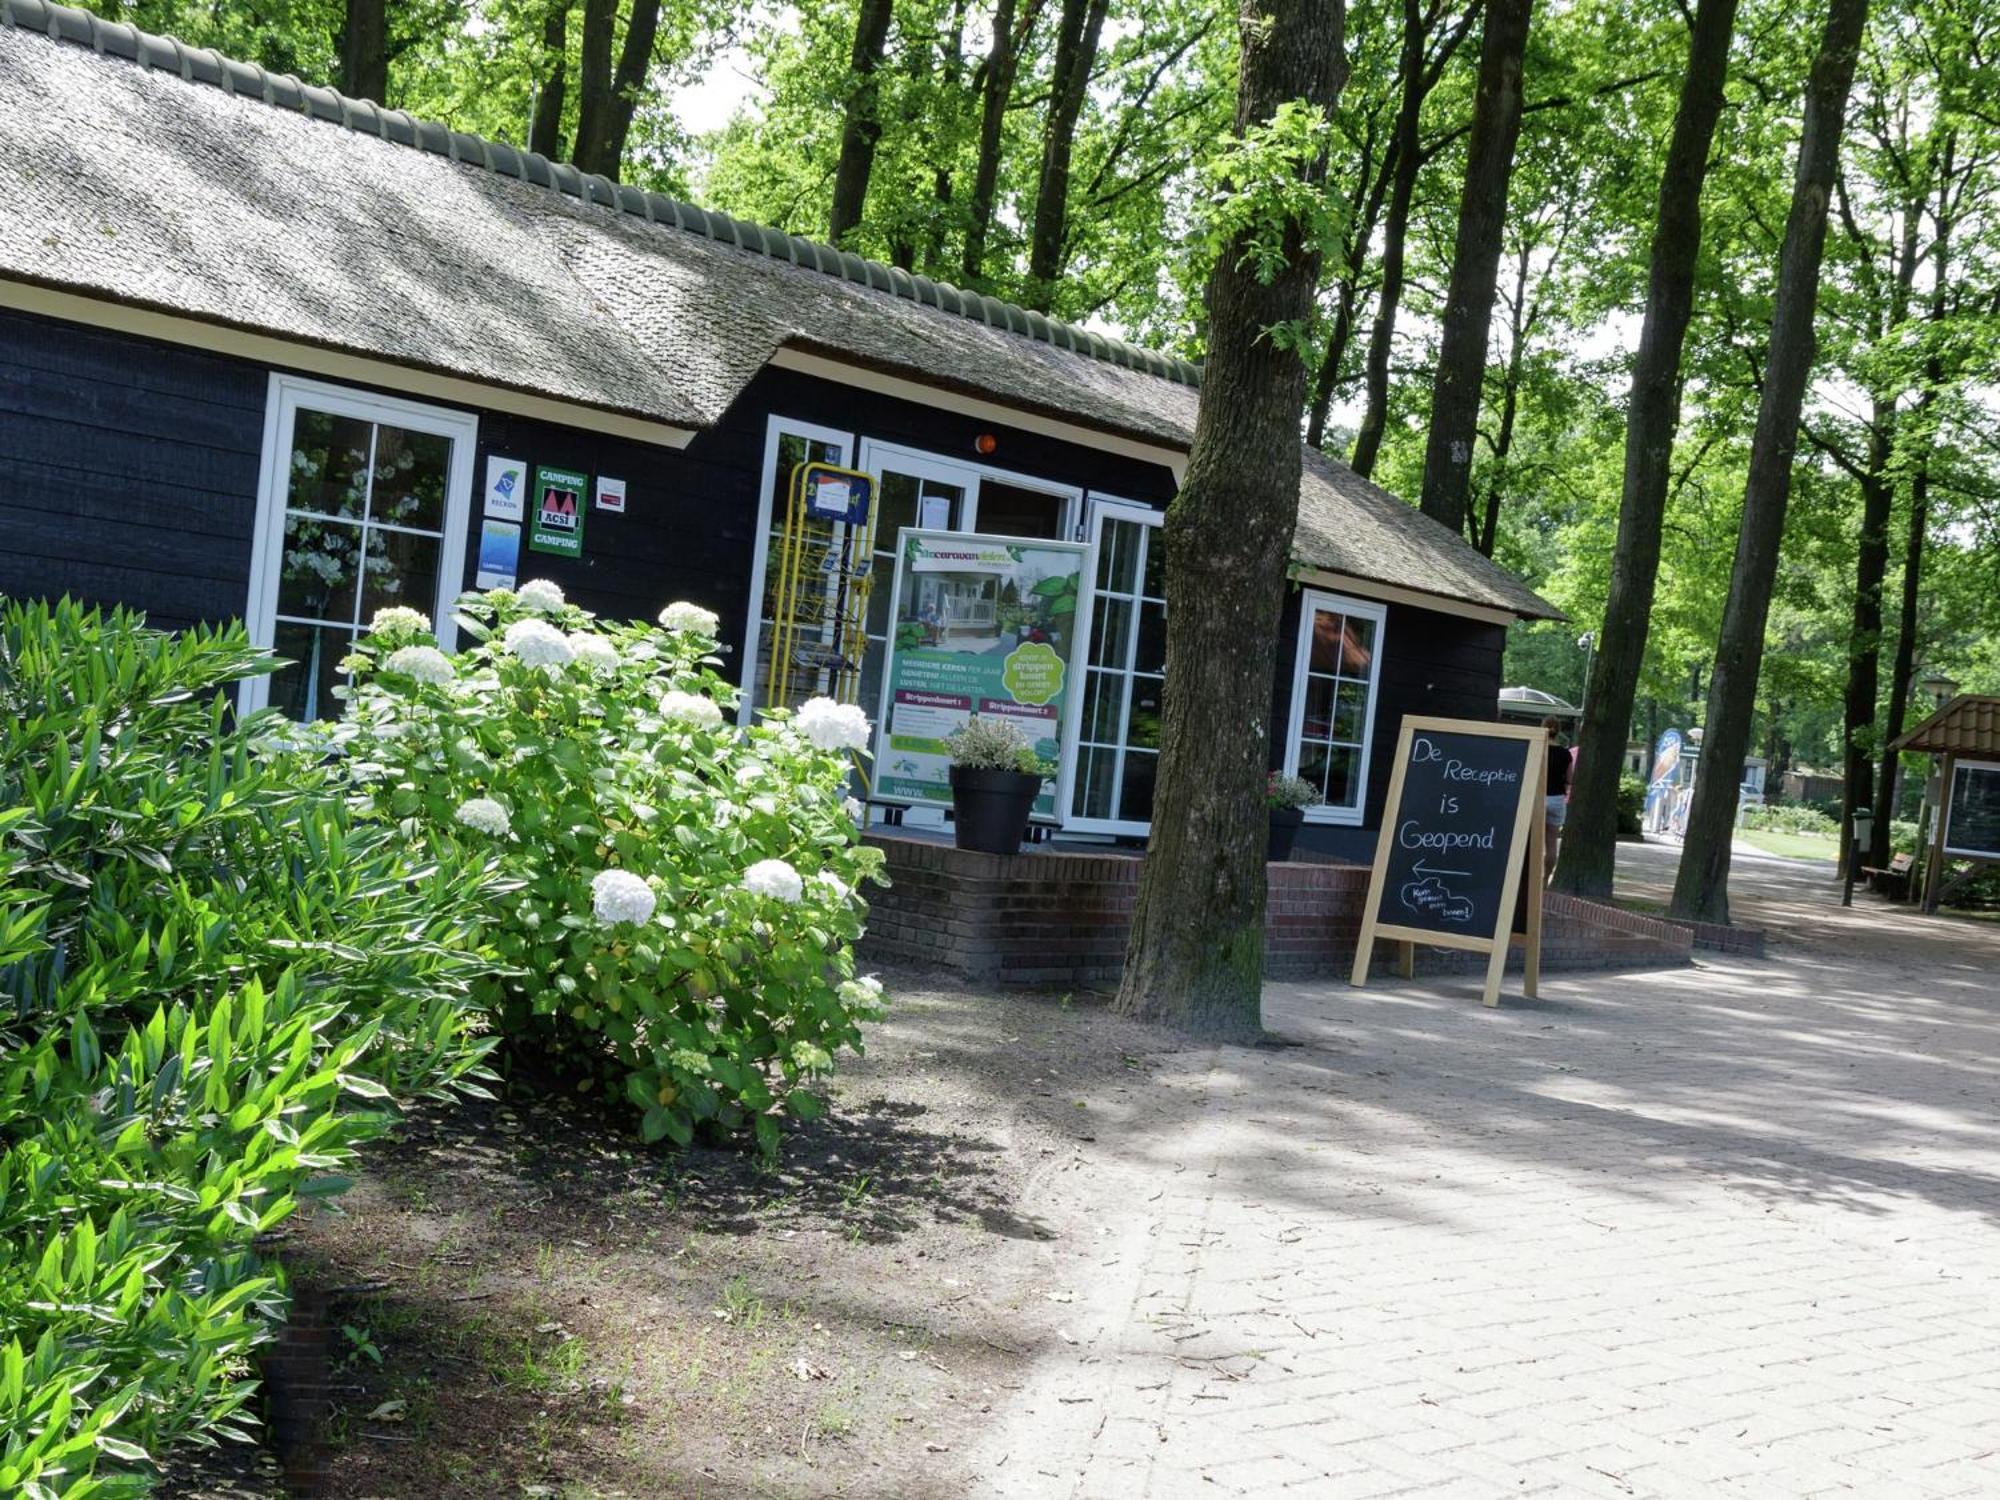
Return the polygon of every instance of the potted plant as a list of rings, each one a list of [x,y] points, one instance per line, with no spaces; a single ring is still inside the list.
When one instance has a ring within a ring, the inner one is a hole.
[[[1018,853],[1034,802],[1052,768],[1040,758],[1011,720],[974,717],[946,738],[952,759],[949,775],[953,793],[955,841],[960,849],[999,854]]]
[[[1298,830],[1304,821],[1304,809],[1322,801],[1316,789],[1303,778],[1274,771],[1267,778],[1266,801],[1270,819],[1267,848],[1267,862],[1285,862],[1291,858]]]

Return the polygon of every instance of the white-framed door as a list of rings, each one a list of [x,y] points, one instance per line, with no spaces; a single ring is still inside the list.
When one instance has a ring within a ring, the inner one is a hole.
[[[461,590],[477,437],[477,416],[275,372],[270,379],[246,624],[252,640],[295,663],[278,674],[246,680],[238,702],[244,711],[275,705],[301,720],[339,716],[338,663],[377,610],[393,605],[413,606],[431,616],[440,645],[449,650],[456,643],[450,608]]]
[[[1070,705],[1070,752],[1064,827],[1080,832],[1142,836],[1149,830],[1163,704],[1165,645],[1163,514],[1148,507],[1093,495],[1089,507],[1088,534],[1093,562],[1078,609],[1089,625],[1082,643],[1082,668]]]

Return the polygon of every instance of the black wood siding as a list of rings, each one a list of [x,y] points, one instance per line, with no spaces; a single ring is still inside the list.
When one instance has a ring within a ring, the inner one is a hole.
[[[1362,862],[1372,861],[1402,718],[1412,714],[1482,721],[1496,721],[1505,627],[1391,602],[1387,608],[1363,823],[1359,827],[1306,824],[1299,833],[1300,847]],[[1284,611],[1274,695],[1273,768],[1281,766],[1286,748],[1303,590],[1289,589]]]
[[[197,351],[0,310],[0,594],[33,599],[67,594],[92,604],[134,606],[166,629],[237,618],[246,607],[267,384],[266,370]]]
[[[1169,469],[786,370],[768,369],[760,374],[715,428],[699,435],[683,450],[601,436],[556,424],[482,413],[464,582],[475,582],[486,458],[498,454],[535,466],[569,468],[592,476],[581,558],[528,552],[525,527],[519,578],[549,578],[575,603],[612,617],[649,619],[667,602],[683,598],[717,611],[729,657],[725,675],[741,677],[740,651],[746,627],[768,421],[781,417],[913,448],[948,459],[977,463],[1163,507],[1175,491]],[[627,510],[620,515],[594,509],[594,480],[602,474],[627,480]],[[974,452],[974,439],[984,432],[996,436],[998,449],[986,458]]]

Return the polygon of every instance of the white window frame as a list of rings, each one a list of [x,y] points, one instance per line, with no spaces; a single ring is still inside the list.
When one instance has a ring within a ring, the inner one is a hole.
[[[851,462],[855,446],[853,433],[775,414],[768,418],[755,525],[755,544],[749,583],[738,717],[740,725],[752,724],[757,706],[754,700],[757,655],[761,640],[763,598],[770,559],[770,539],[774,524],[773,499],[782,438],[788,436],[840,446],[842,466],[861,467]]]
[[[1153,530],[1146,546],[1164,545],[1164,511],[1091,490],[1089,497],[1086,539],[1085,576],[1078,603],[1079,635],[1074,645],[1072,690],[1068,707],[1060,790],[1064,796],[1060,806],[1063,829],[1084,833],[1142,837],[1150,833],[1150,821],[1087,817],[1076,813],[1077,771],[1081,753],[1081,719],[1088,680],[1104,522],[1111,519],[1145,526]],[[1121,709],[1121,732],[1129,734],[1130,701],[1138,633],[1138,607],[1135,603],[1133,632],[1121,673],[1125,689]],[[1135,601],[1143,595],[1143,562],[1135,579]],[[1122,793],[1123,757],[1130,746],[1120,743],[1119,789]]]
[[[963,486],[966,494],[959,531],[978,532],[979,484],[983,478],[1055,496],[1065,501],[1056,540],[1077,540],[1084,488],[887,441],[863,438],[860,443],[860,462],[855,466],[879,478],[884,467]]]
[[[452,651],[457,637],[450,609],[464,587],[467,528],[478,438],[478,415],[273,371],[269,379],[257,508],[245,620],[252,643],[269,650],[274,642],[296,415],[303,408],[445,437],[453,444],[446,493],[437,595],[430,611],[440,647]],[[242,682],[238,707],[245,713],[267,706],[270,677],[261,675]]]
[[[1360,826],[1365,822],[1375,724],[1380,692],[1381,667],[1386,649],[1387,604],[1320,590],[1302,590],[1299,624],[1295,640],[1294,668],[1282,768],[1286,775],[1298,775],[1300,737],[1302,730],[1314,615],[1323,610],[1372,620],[1377,626],[1368,682],[1368,697],[1357,780],[1358,800],[1352,809],[1322,804],[1305,809],[1306,822],[1334,826]]]

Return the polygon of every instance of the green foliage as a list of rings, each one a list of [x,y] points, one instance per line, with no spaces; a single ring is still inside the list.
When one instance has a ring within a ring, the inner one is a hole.
[[[1745,829],[1798,834],[1836,836],[1839,830],[1838,821],[1817,808],[1802,804],[1770,803],[1743,808],[1741,824]]]
[[[339,1191],[356,1147],[392,1123],[395,1100],[474,1089],[486,1047],[470,988],[488,961],[476,950],[474,918],[491,870],[443,841],[419,863],[389,828],[356,820],[329,775],[304,756],[255,749],[271,720],[233,723],[223,689],[273,665],[235,628],[165,636],[129,614],[7,603],[0,610],[0,920],[0,1494],[126,1495],[144,1490],[147,1455],[172,1442],[243,1435],[246,1362],[285,1303],[281,1276],[251,1253],[252,1237],[280,1225],[302,1198]]]
[[[1616,834],[1621,837],[1639,837],[1642,832],[1643,811],[1646,787],[1644,781],[1638,776],[1628,772],[1620,776],[1615,812],[1616,820]]]
[[[1301,809],[1320,804],[1323,800],[1318,788],[1303,778],[1274,771],[1268,776],[1265,800],[1267,807],[1273,809]]]
[[[1046,777],[1054,774],[1054,766],[1042,759],[1025,739],[1018,725],[1009,719],[975,715],[945,738],[953,764],[967,769],[1009,771]]]
[[[555,1054],[602,1081],[638,1113],[644,1138],[689,1142],[698,1126],[751,1131],[767,1153],[779,1144],[779,1112],[810,1119],[824,1108],[810,1084],[830,1073],[838,1050],[861,1047],[860,1023],[880,1015],[879,985],[855,977],[852,947],[866,914],[857,886],[880,871],[881,854],[862,845],[843,795],[849,751],[867,742],[861,714],[818,700],[743,731],[726,722],[736,695],[712,670],[714,615],[679,604],[662,613],[682,629],[602,622],[537,583],[460,600],[458,627],[474,644],[451,659],[401,633],[370,633],[356,646],[348,717],[336,731],[359,789],[416,847],[447,846],[470,827],[482,831],[511,880],[492,910],[488,939],[506,968],[485,987],[506,1036],[538,1055]]]

